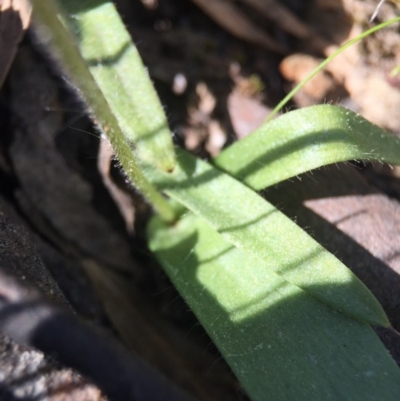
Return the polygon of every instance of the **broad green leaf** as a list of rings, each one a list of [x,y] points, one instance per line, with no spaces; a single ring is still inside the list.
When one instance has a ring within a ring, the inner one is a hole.
[[[253,258],[247,253],[239,250],[229,243],[200,217],[188,213],[173,226],[164,225],[157,217],[151,221],[148,231],[150,247],[175,285],[204,326],[207,331],[253,401],[321,400],[328,401],[397,401],[400,396],[400,372],[394,362],[369,326],[350,318],[319,302],[307,293],[266,269],[259,259]],[[329,292],[332,284],[326,283],[322,288]]]
[[[113,2],[101,0],[68,0],[60,3],[66,12],[66,16],[68,24],[75,34],[80,52],[119,123],[131,148],[136,152],[139,159],[165,171],[169,171],[174,168],[175,158],[171,136],[166,117],[148,74],[147,70],[143,65],[139,54],[122,22]]]
[[[275,272],[291,283],[301,288],[317,299],[350,316],[366,322],[385,326],[390,325],[380,305],[366,287],[337,259],[282,213],[249,188],[221,171],[183,151],[178,151],[177,165],[173,172],[168,174],[152,169],[147,172],[148,179],[167,194],[207,221],[231,243],[254,257],[267,275]]]
[[[75,43],[75,39],[67,28],[68,23],[61,24],[61,12],[54,0],[32,0],[34,22],[37,27],[36,31],[40,39],[48,46],[63,72],[78,88],[79,93],[87,104],[90,112],[94,114],[98,127],[105,133],[112,144],[119,161],[123,166],[127,175],[160,215],[167,221],[172,221],[175,217],[167,202],[144,177],[137,161],[141,159],[157,168],[168,171],[174,167],[174,155],[171,139],[165,123],[165,118],[145,70],[112,4],[85,0],[79,1],[64,1],[63,4],[76,12],[69,20],[74,26],[82,43],[82,51],[86,57],[86,63]],[[134,97],[130,96],[132,92],[136,93]]]
[[[259,190],[312,169],[325,165],[353,159],[372,160],[394,164],[400,164],[400,139],[371,123],[360,116],[346,109],[337,106],[319,105],[290,112],[264,125],[252,134],[224,150],[212,163],[218,167],[254,189]]]

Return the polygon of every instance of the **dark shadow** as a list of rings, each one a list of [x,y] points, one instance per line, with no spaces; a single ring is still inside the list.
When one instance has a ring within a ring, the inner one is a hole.
[[[336,225],[344,222],[349,220],[353,218],[364,214],[364,215],[368,213],[369,212],[365,209],[363,210],[361,210],[355,213],[350,214],[346,216],[341,219],[335,221],[334,224]]]
[[[1,88],[8,73],[14,58],[17,52],[18,46],[23,36],[24,31],[23,24],[20,13],[12,7],[12,3],[5,11],[4,8],[8,5],[4,4],[0,14],[0,52],[1,56],[0,61],[0,88]]]
[[[231,246],[221,251],[216,254],[209,257],[205,259],[203,259],[202,258],[201,263],[213,262],[212,261],[217,259],[222,256],[228,253],[234,249],[235,247],[233,246]],[[195,245],[194,243],[193,246]]]
[[[339,163],[334,165],[325,166],[302,174],[297,177],[292,178],[265,189],[261,193],[265,198],[279,208],[281,203],[287,207],[287,205],[297,204],[309,200],[336,197],[350,195],[367,195],[379,193],[379,190],[368,184],[365,180],[361,179],[359,174],[354,167],[346,163]]]
[[[37,397],[33,397],[29,396],[25,397],[16,396],[13,391],[8,384],[5,384],[1,383],[0,386],[0,400],[3,401],[37,401]]]
[[[104,66],[111,66],[114,64],[118,63],[127,52],[131,46],[131,42],[127,42],[121,46],[120,50],[115,53],[114,55],[104,58],[94,59],[90,59],[86,60],[87,63],[89,67]]]
[[[396,176],[393,172],[391,167],[387,165],[380,165],[378,169],[376,167],[376,163],[366,163],[362,171],[363,175],[370,184],[377,188],[388,196],[396,199],[400,202],[400,177]]]
[[[179,401],[188,401],[187,397],[135,355],[129,353],[106,333],[81,321],[75,316],[39,298],[31,298],[24,293],[25,289],[15,286],[17,290],[21,291],[20,300],[6,297],[2,297],[0,301],[0,327],[3,332],[19,343],[27,344],[51,356],[64,365],[74,369],[84,376],[88,377],[101,388],[110,399],[115,401],[140,400],[162,400],[169,399]],[[61,387],[54,392],[62,392]]]
[[[400,255],[400,251],[397,251],[395,252],[389,256],[387,258],[388,261],[391,261],[399,257]]]
[[[235,231],[250,227],[251,226],[256,224],[262,220],[265,219],[278,212],[276,209],[273,210],[267,213],[262,214],[256,218],[254,219],[241,224],[229,227],[223,228],[219,231],[222,233]]]
[[[106,0],[90,0],[83,2],[79,0],[69,0],[69,1],[65,3],[64,8],[67,9],[70,14],[77,14],[84,11],[99,7],[104,4],[110,3]]]
[[[102,58],[86,60],[86,64],[87,63],[89,67],[93,67],[104,66],[108,67],[119,62],[129,49],[131,47],[131,43],[129,42],[122,45],[121,44],[121,49],[111,56]]]

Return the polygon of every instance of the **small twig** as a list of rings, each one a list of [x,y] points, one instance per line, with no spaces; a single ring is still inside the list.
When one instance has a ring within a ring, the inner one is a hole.
[[[70,313],[44,299],[39,293],[20,284],[14,279],[0,271],[0,331],[4,333],[17,342],[27,344],[42,351],[46,354],[54,356],[59,362],[74,369],[83,375],[89,378],[113,401],[159,401],[163,400],[174,401],[190,401],[184,394],[140,359],[127,351],[114,340],[103,332],[83,322]]]

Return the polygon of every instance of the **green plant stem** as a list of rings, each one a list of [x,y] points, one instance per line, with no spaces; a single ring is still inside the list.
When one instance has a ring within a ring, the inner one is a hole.
[[[380,24],[364,32],[356,37],[352,39],[347,42],[334,52],[328,57],[315,69],[308,75],[286,95],[282,101],[278,104],[268,116],[265,123],[270,121],[292,98],[298,91],[327,65],[339,54],[345,50],[349,47],[371,34],[392,24],[400,21],[400,16]]]
[[[109,139],[124,170],[129,178],[148,201],[163,220],[170,222],[175,220],[175,212],[161,194],[149,182],[144,176],[133,152],[107,102],[92,76],[74,43],[74,39],[57,17],[60,12],[56,4],[51,0],[32,0],[33,8],[33,17],[37,27],[39,35],[47,41],[61,67],[79,89],[79,93],[88,105],[96,120],[97,124]]]
[[[395,67],[390,71],[389,76],[392,78],[396,77],[400,72],[400,66],[397,66]]]

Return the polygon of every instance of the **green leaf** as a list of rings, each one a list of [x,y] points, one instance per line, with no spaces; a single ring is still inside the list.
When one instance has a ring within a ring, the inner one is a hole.
[[[148,74],[147,70],[143,65],[140,56],[113,3],[102,0],[68,0],[60,3],[66,12],[66,21],[75,34],[80,52],[97,84],[106,98],[110,108],[117,119],[125,135],[126,139],[135,150],[138,156],[139,160],[165,171],[173,170],[175,163],[175,156],[169,128],[163,109]]]
[[[316,300],[307,293],[271,272],[259,260],[234,247],[202,219],[188,212],[179,222],[172,226],[165,225],[157,218],[153,219],[148,227],[151,248],[175,285],[204,326],[207,331],[253,401],[319,400],[330,401],[350,400],[355,401],[398,401],[400,392],[400,372],[377,337],[367,325],[351,319]],[[331,291],[333,284],[327,283],[321,287],[327,291]],[[335,289],[345,285],[337,283]]]
[[[259,190],[312,169],[325,165],[353,159],[374,160],[395,164],[400,164],[400,139],[371,123],[362,117],[346,109],[340,107],[327,105],[320,105],[289,112],[266,124],[250,135],[226,149],[219,156],[214,159],[213,164],[254,189]]]
[[[168,222],[176,218],[168,203],[144,177],[138,163],[141,160],[165,171],[173,169],[175,161],[170,134],[166,127],[165,118],[146,71],[112,4],[98,1],[64,1],[63,5],[76,12],[70,19],[70,23],[61,24],[62,14],[54,0],[32,0],[34,22],[37,27],[36,31],[40,39],[48,46],[63,72],[78,88],[79,93],[95,116],[98,127],[105,133],[112,144],[119,161],[123,165],[125,172],[135,185],[149,201],[158,213]],[[82,43],[81,51],[86,55],[86,63],[83,58],[67,25],[73,25]]]
[[[221,171],[183,151],[178,151],[178,164],[172,173],[167,174],[151,169],[147,172],[148,179],[170,196],[207,221],[231,243],[254,257],[267,275],[275,272],[291,283],[303,289],[317,299],[348,315],[365,322],[386,326],[389,325],[383,309],[366,287],[337,259],[282,213],[249,188]]]

